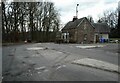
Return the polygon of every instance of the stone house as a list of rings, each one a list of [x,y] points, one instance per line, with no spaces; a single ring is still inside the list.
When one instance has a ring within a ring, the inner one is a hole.
[[[74,16],[73,20],[68,22],[62,30],[62,34],[63,32],[62,37],[64,41],[64,42],[68,42],[81,43],[90,43],[94,42],[94,33],[95,29],[93,25],[89,22],[87,18],[85,17],[78,19],[75,17]]]
[[[91,22],[89,22],[89,20],[85,17],[79,19],[78,20],[75,16],[72,21],[70,21],[66,24],[62,30],[62,34],[61,38],[62,38],[64,42],[79,43],[92,43],[99,42],[100,40],[100,38],[103,38],[108,39],[109,38],[108,33],[109,33],[108,26],[105,24],[104,23],[102,24],[97,23],[91,24]]]

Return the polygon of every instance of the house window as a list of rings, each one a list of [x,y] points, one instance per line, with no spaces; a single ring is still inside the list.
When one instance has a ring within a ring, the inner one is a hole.
[[[67,32],[65,33],[63,33],[63,38],[65,42],[69,42],[69,33]]]
[[[64,38],[66,41],[66,33],[64,33]]]
[[[66,35],[66,39],[70,38],[69,37],[69,33],[67,31]]]
[[[84,41],[88,40],[87,39],[87,34],[84,34]]]

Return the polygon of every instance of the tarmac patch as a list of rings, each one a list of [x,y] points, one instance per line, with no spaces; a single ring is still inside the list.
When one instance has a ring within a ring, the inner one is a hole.
[[[24,58],[29,58],[29,56],[25,56]]]
[[[14,54],[10,54],[7,56],[14,56]]]

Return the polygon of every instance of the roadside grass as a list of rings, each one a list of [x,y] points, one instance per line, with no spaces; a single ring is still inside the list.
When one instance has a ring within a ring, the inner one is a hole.
[[[113,41],[110,43],[120,43],[120,38],[111,38],[108,40]]]
[[[120,40],[120,38],[110,38],[110,40]]]
[[[8,42],[4,42],[3,41],[2,46],[6,46],[17,45],[21,45],[26,43],[23,42],[19,42],[11,43],[13,42],[6,43]]]

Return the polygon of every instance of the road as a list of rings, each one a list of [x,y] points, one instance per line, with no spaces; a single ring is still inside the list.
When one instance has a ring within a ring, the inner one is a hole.
[[[3,47],[3,59],[3,64],[2,62],[3,68],[3,81],[118,81],[118,73],[111,72],[93,68],[85,66],[76,65],[71,63],[75,60],[86,58],[90,58],[94,59],[108,62],[113,64],[118,65],[118,45],[116,44],[101,44],[105,46],[104,47],[96,48],[85,49],[77,48],[77,46],[81,46],[81,44],[63,44],[45,43],[37,43],[33,44],[27,44],[21,45],[7,46]],[[84,44],[84,46],[86,45],[88,44]]]
[[[0,45],[0,81],[2,81],[2,47]]]

